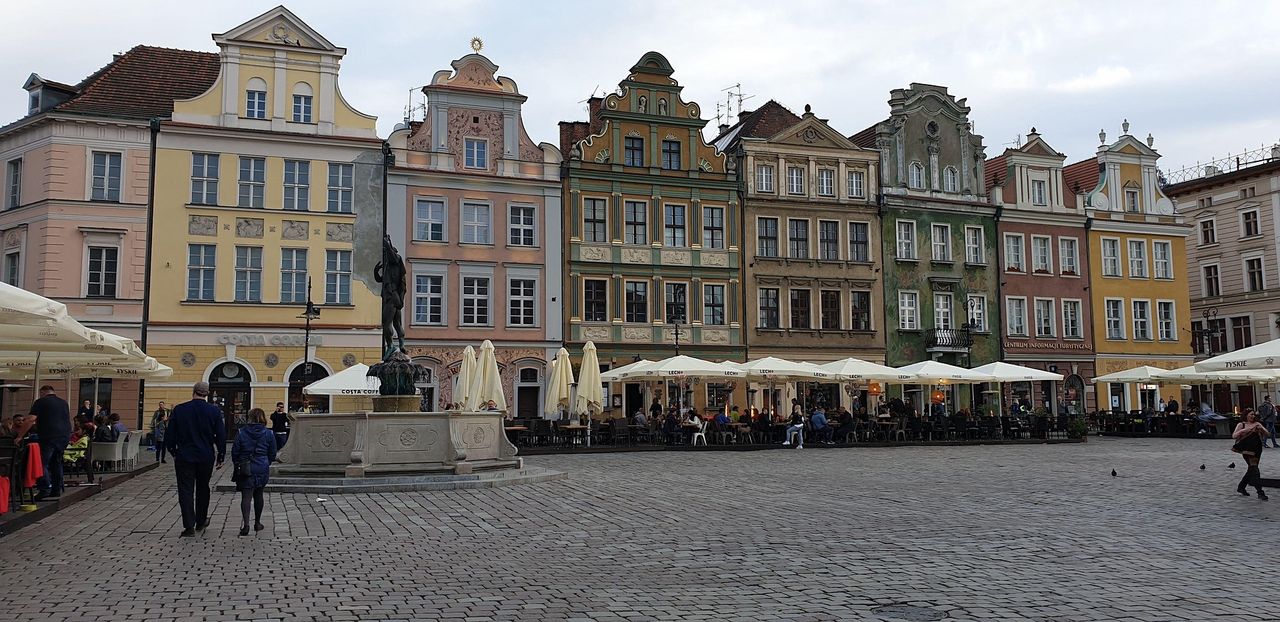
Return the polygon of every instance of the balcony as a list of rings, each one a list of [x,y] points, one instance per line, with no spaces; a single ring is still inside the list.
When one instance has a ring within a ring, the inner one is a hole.
[[[926,332],[926,346],[928,352],[968,352],[973,344],[973,339],[971,331],[967,329],[931,329]]]

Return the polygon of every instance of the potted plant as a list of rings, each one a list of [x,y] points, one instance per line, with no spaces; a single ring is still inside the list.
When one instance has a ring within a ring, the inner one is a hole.
[[[1070,417],[1067,424],[1067,437],[1073,439],[1079,439],[1083,442],[1087,442],[1087,435],[1088,429],[1085,417],[1078,415]]]

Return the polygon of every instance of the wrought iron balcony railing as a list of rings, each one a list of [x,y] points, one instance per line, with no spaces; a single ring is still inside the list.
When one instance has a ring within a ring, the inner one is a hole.
[[[973,339],[971,331],[967,329],[931,329],[926,332],[927,348],[932,349],[938,348],[951,349],[967,349],[971,347],[973,343]]]

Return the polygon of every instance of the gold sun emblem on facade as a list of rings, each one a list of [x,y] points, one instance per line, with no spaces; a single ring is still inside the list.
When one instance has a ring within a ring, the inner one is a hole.
[[[482,39],[478,37],[473,37],[470,41],[470,46],[475,53],[479,53],[482,49],[484,44]]]

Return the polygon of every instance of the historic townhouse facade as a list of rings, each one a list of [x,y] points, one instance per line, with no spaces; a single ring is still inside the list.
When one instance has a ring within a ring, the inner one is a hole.
[[[497,66],[477,52],[452,62],[452,70],[440,70],[423,90],[427,98],[425,119],[394,131],[389,140],[397,158],[389,180],[389,229],[408,261],[410,294],[405,307],[408,352],[430,372],[423,389],[437,407],[452,401],[452,380],[459,371],[463,347],[493,340],[510,412],[520,417],[540,417],[546,366],[561,345],[563,325],[561,297],[561,224],[560,149],[548,143],[536,144],[527,135],[520,114],[525,99],[511,78],[496,76]]]
[[[852,356],[879,363],[885,361],[885,340],[881,316],[884,306],[878,266],[881,259],[880,226],[877,206],[879,153],[858,147],[811,112],[808,107],[799,117],[772,99],[758,109],[741,115],[735,126],[724,128],[713,144],[736,161],[742,195],[745,263],[744,297],[747,356],[751,358],[775,357],[821,363]],[[829,404],[849,403],[849,397],[837,384],[821,385],[822,400]]]
[[[673,68],[662,55],[652,51],[643,55],[613,94],[590,100],[588,122],[561,122],[561,148],[565,155],[565,260],[566,342],[576,355],[586,340],[596,343],[602,367],[628,364],[637,356],[649,359],[665,358],[678,351],[710,360],[743,360],[740,269],[741,219],[735,174],[730,160],[703,140],[699,105],[681,100],[682,87],[672,78]],[[631,383],[610,403],[631,413],[642,400],[641,386]],[[718,403],[726,393],[720,387],[694,391],[693,404]]]
[[[1233,170],[1207,169],[1200,177],[1165,187],[1164,192],[1175,201],[1176,211],[1192,226],[1187,238],[1192,348],[1198,360],[1280,337],[1280,229],[1280,145],[1264,153],[1255,163]],[[1228,411],[1234,406],[1255,408],[1262,398],[1250,384],[1197,387],[1196,398],[1207,401],[1220,411]]]
[[[0,200],[0,235],[2,280],[66,304],[72,316],[87,326],[139,340],[142,327],[150,147],[149,119],[169,117],[174,99],[190,97],[207,89],[217,75],[217,55],[139,45],[115,57],[110,63],[74,86],[51,81],[33,73],[24,85],[28,115],[0,129],[0,177],[5,192]],[[133,422],[140,408],[137,381],[106,378],[98,382],[97,395],[99,404]],[[73,404],[93,397],[93,381],[85,379],[68,388],[64,395]],[[14,397],[17,403],[30,403],[32,391],[24,388]]]
[[[173,402],[189,397],[191,382],[206,380],[231,421],[253,406],[268,407],[285,400],[293,410],[303,405],[302,386],[353,364],[380,360],[379,303],[372,280],[373,266],[380,258],[383,157],[373,118],[354,110],[338,92],[338,67],[345,50],[334,46],[285,8],[278,7],[214,38],[220,49],[217,81],[201,94],[175,103],[172,120],[163,123],[157,136],[154,235],[150,272],[148,353],[176,370],[168,381],[147,384],[162,387],[158,398]],[[309,297],[321,308],[307,341],[303,318]]]
[[[983,137],[973,134],[964,100],[956,100],[945,87],[914,83],[908,88],[891,91],[889,118],[851,137],[855,145],[879,149],[883,276],[887,364],[897,366],[932,359],[967,367],[993,362],[1000,356],[998,286],[995,209],[985,198]],[[961,403],[969,403],[969,395],[962,395]]]
[[[1120,138],[1109,145],[1102,131],[1097,156],[1063,168],[1064,184],[1069,191],[1081,195],[1087,219],[1090,293],[1097,375],[1102,375],[1144,365],[1172,369],[1192,363],[1185,240],[1189,228],[1159,187],[1157,164],[1159,158],[1149,134],[1145,143],[1128,133],[1129,125],[1125,120]],[[1128,410],[1156,404],[1160,397],[1178,396],[1178,385],[1169,386],[1112,384],[1096,387],[1098,407]]]
[[[1054,151],[1032,127],[1025,143],[985,162],[986,188],[998,212],[1001,304],[1005,319],[1001,326],[1003,361],[1062,374],[1063,382],[1009,383],[1004,386],[1008,399],[1028,399],[1037,407],[1044,407],[1055,413],[1083,414],[1091,403],[1091,387],[1085,380],[1095,377],[1091,320],[1089,266],[1086,248],[1085,214],[1074,193],[1064,187],[1062,172],[1065,155]]]

